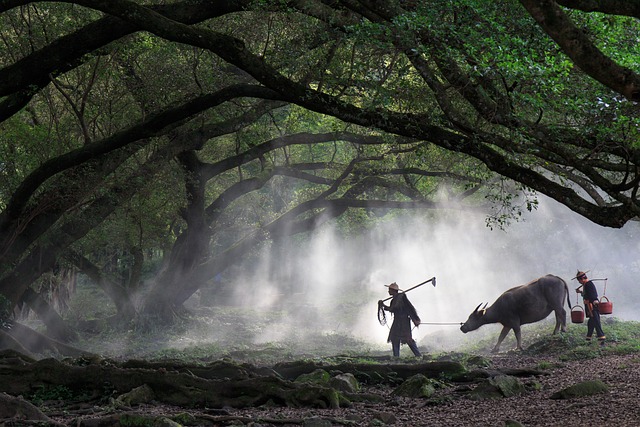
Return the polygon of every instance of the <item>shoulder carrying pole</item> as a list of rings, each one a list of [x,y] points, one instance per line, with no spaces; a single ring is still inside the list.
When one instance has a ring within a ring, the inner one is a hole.
[[[402,292],[404,292],[405,293],[410,291],[427,283],[431,282],[434,287],[436,286],[436,279],[437,278],[433,277],[432,278],[425,281],[408,289]],[[389,297],[385,299],[382,301],[387,301],[393,298],[391,297]]]

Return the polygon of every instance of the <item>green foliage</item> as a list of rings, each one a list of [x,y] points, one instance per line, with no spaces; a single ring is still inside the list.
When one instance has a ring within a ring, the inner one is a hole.
[[[579,360],[586,360],[613,354],[629,354],[640,353],[640,322],[632,321],[624,321],[608,316],[602,316],[603,328],[607,337],[604,346],[600,346],[597,341],[589,343],[585,340],[586,324],[567,324],[567,332],[551,335],[556,320],[549,318],[544,321],[531,324],[523,325],[522,331],[523,347],[523,354],[539,357],[552,357],[562,361]],[[492,334],[485,337],[480,340],[460,349],[461,352],[467,352],[472,354],[485,353],[492,349],[497,339],[497,335]],[[501,346],[505,348],[515,345],[515,339],[511,331]],[[540,362],[547,365],[552,362]]]
[[[46,128],[42,126],[31,125],[20,119],[13,119],[0,124],[0,209],[4,207],[13,191],[27,175],[31,171],[50,156],[59,154],[55,144],[51,143],[50,136]]]
[[[517,184],[513,185],[513,182],[502,179],[492,186],[492,190],[485,195],[485,199],[488,201],[492,208],[490,213],[485,220],[486,225],[491,229],[497,228],[503,230],[507,228],[513,221],[517,221],[521,219],[525,210],[529,212],[538,208],[538,200],[535,193],[532,190]]]
[[[169,360],[173,359],[189,361],[196,363],[212,359],[212,355],[224,354],[224,350],[218,343],[212,343],[207,345],[194,345],[183,348],[167,348],[154,351],[149,347],[142,347],[138,350],[145,352],[150,350],[153,352],[145,356],[151,360]]]
[[[79,283],[73,296],[69,301],[65,317],[75,322],[80,321],[106,319],[115,313],[115,306],[104,294],[104,292],[95,285],[81,280]]]
[[[537,368],[541,370],[548,370],[553,368],[557,366],[553,363],[546,361],[542,361],[537,364]]]
[[[70,389],[64,386],[60,385],[54,386],[42,385],[38,385],[34,391],[28,399],[38,406],[42,404],[47,401],[53,401],[60,400],[64,401],[72,399],[75,395]]]

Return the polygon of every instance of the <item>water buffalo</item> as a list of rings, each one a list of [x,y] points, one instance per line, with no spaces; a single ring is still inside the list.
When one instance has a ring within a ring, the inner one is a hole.
[[[513,329],[517,342],[517,349],[522,350],[521,339],[521,325],[536,322],[544,319],[554,310],[556,318],[556,324],[553,334],[557,333],[560,328],[563,333],[566,329],[566,312],[563,306],[565,296],[570,310],[571,308],[568,286],[562,278],[549,274],[524,285],[518,286],[505,291],[490,307],[486,308],[487,304],[481,309],[479,304],[460,329],[464,333],[478,329],[482,325],[500,322],[503,326],[496,345],[491,352],[498,352],[501,344],[510,330]]]

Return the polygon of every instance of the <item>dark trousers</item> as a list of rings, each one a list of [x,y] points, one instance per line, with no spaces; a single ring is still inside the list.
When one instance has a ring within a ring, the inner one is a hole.
[[[590,337],[593,335],[594,329],[598,338],[605,336],[601,326],[600,314],[598,309],[594,307],[591,314],[591,318],[590,316],[587,323],[587,338],[592,338]]]
[[[413,353],[416,357],[420,357],[422,355],[421,354],[414,339],[410,339],[407,343],[407,344],[412,351]],[[392,346],[393,356],[395,357],[399,357],[400,355],[400,344],[401,346],[400,340],[392,340]]]

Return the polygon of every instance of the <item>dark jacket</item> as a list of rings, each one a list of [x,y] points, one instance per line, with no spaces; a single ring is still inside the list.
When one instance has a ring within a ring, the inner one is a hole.
[[[583,285],[583,289],[582,294],[584,300],[593,303],[593,302],[598,300],[598,295],[596,287],[593,282],[590,280]]]
[[[587,317],[592,317],[593,311],[599,311],[598,304],[598,295],[596,287],[594,283],[590,280],[583,284],[582,295]]]
[[[393,313],[394,319],[388,337],[388,342],[396,341],[398,340],[402,343],[407,343],[412,340],[412,336],[411,332],[412,328],[411,322],[413,321],[419,323],[420,319],[415,308],[404,293],[396,293],[393,297],[387,310]]]

